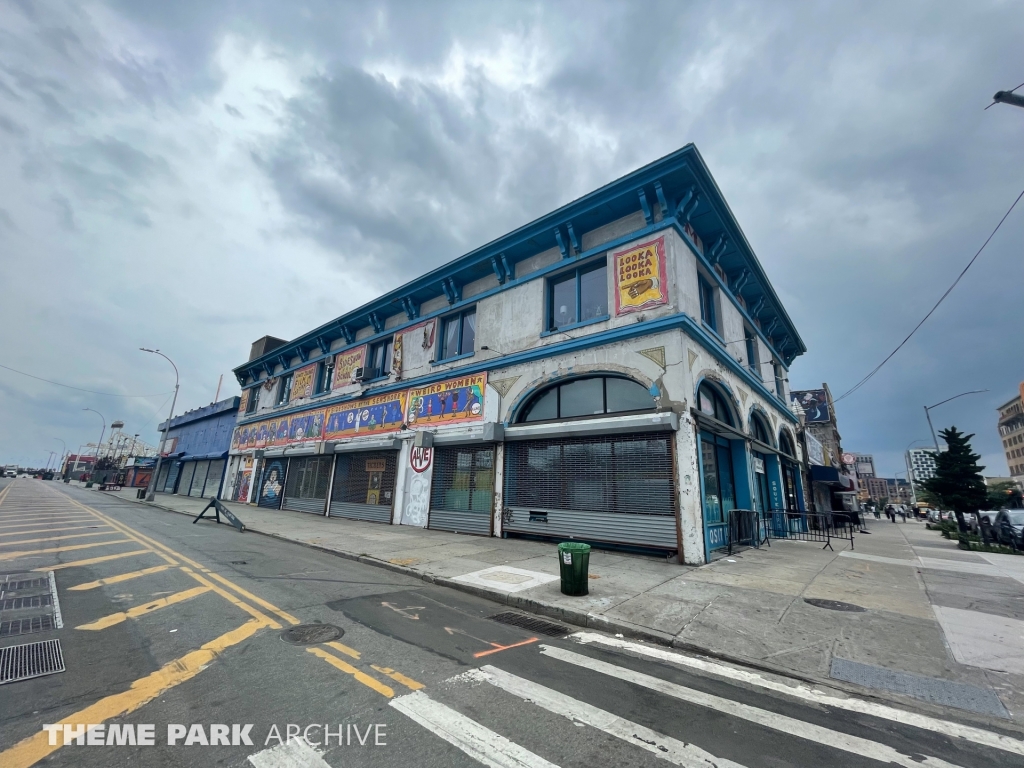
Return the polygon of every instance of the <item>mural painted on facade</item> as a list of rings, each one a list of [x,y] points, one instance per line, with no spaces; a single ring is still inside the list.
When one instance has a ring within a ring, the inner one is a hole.
[[[614,254],[615,286],[615,315],[620,315],[663,304],[668,302],[664,237],[656,239]]]
[[[351,384],[355,370],[364,366],[366,350],[366,344],[340,353],[335,357],[334,389]]]
[[[258,506],[279,508],[283,493],[285,477],[285,459],[272,459],[267,462],[262,475],[259,491]]]
[[[292,386],[289,401],[304,398],[312,397],[314,390],[316,376],[318,365],[314,363],[297,370],[293,375]]]
[[[235,427],[231,442],[232,452],[281,446],[315,440],[335,440],[368,433],[383,433],[400,430],[405,423],[409,426],[426,426],[483,420],[483,403],[487,374],[478,374],[405,391],[394,392]]]
[[[486,385],[486,373],[449,380],[425,387],[410,389],[408,393],[408,404],[407,423],[411,426],[423,427],[435,425],[479,420],[483,418],[484,389]]]
[[[343,438],[371,432],[385,432],[398,430],[402,427],[406,398],[405,391],[385,394],[329,407],[326,411],[324,438],[329,439]]]
[[[243,389],[240,397],[239,412],[244,413],[246,411],[248,404],[250,392],[250,389]]]

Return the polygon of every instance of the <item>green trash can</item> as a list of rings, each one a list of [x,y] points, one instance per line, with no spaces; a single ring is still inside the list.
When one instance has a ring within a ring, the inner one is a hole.
[[[561,587],[561,592],[566,595],[577,596],[587,595],[589,591],[588,584],[588,575],[589,557],[591,548],[589,544],[574,542],[563,542],[558,545],[558,554],[560,567]]]

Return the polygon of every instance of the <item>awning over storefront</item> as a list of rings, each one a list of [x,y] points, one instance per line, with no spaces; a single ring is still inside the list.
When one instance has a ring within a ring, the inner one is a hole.
[[[546,422],[527,424],[519,424],[505,428],[504,437],[506,442],[559,437],[615,434],[620,433],[636,433],[664,431],[673,431],[678,429],[678,416],[673,411],[609,417],[580,419],[575,421]]]
[[[180,460],[187,461],[194,461],[224,459],[229,453],[226,451],[219,452],[202,454],[182,454]]]
[[[838,470],[833,467],[811,465],[810,470],[812,482],[827,484],[837,486],[842,486]]]

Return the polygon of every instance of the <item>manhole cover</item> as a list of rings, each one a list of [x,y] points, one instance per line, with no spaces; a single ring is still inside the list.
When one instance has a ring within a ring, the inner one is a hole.
[[[835,611],[852,612],[864,612],[866,609],[860,606],[840,601],[810,598],[805,598],[804,602],[817,607]]]
[[[343,636],[344,632],[342,628],[328,624],[307,624],[305,625],[298,625],[284,630],[281,634],[281,638],[286,642],[297,645],[311,645],[333,641]]]

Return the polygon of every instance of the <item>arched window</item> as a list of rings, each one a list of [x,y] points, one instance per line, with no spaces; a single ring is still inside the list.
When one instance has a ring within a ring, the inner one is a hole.
[[[788,432],[784,430],[780,432],[780,440],[779,445],[780,451],[790,457],[796,457],[795,449],[791,438]]]
[[[577,419],[607,414],[646,411],[652,411],[656,408],[653,398],[645,387],[629,379],[611,376],[595,376],[575,379],[552,385],[535,395],[526,405],[518,419],[519,423],[553,420]]]
[[[751,415],[751,436],[756,440],[767,445],[773,445],[769,436],[769,432],[763,418],[759,415],[755,413]]]
[[[719,421],[732,426],[733,422],[731,411],[723,397],[719,394],[717,390],[704,381],[698,388],[698,406],[700,411],[714,418]]]

